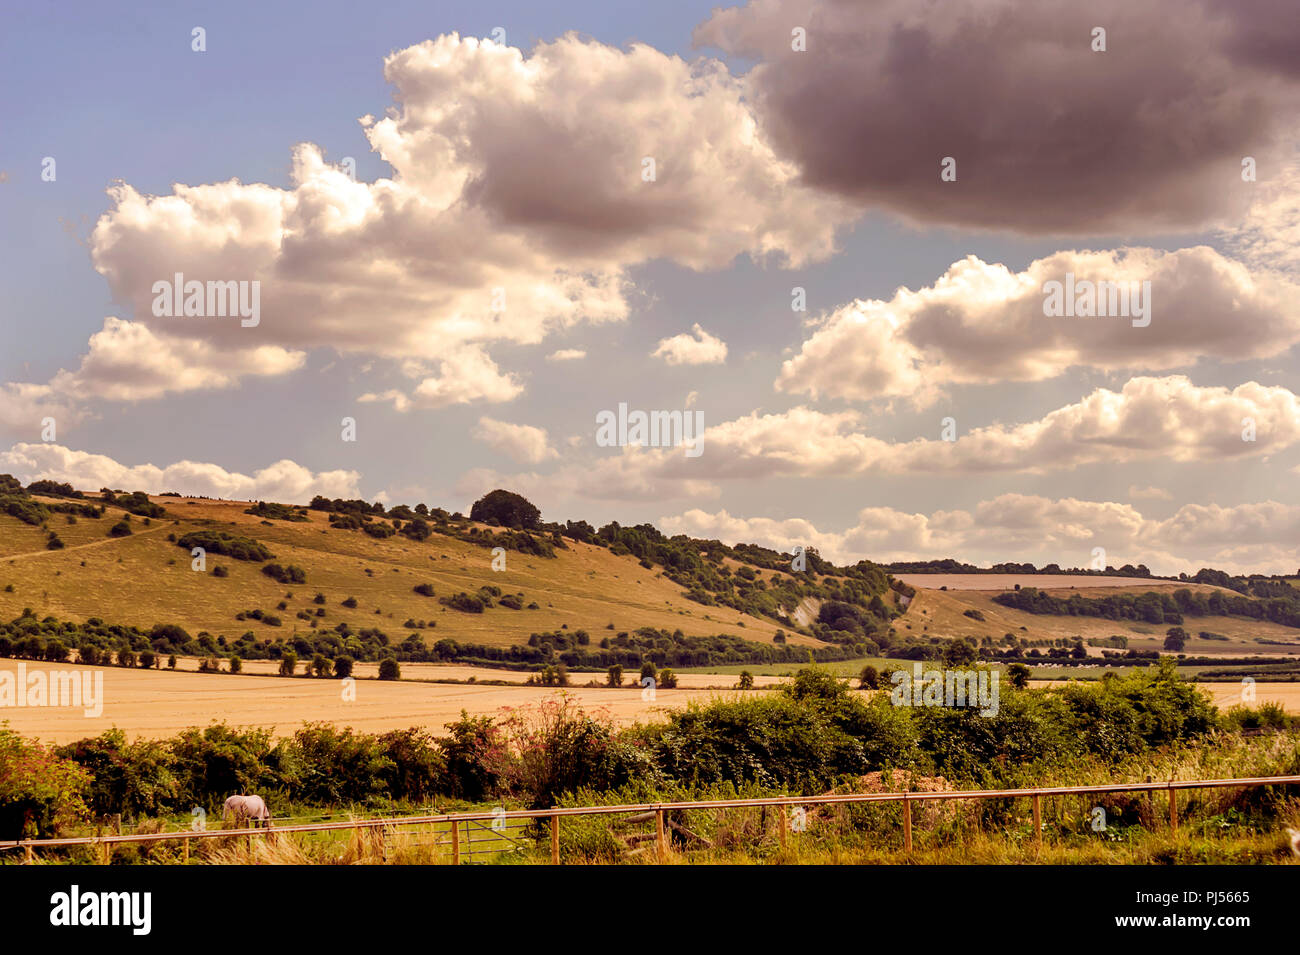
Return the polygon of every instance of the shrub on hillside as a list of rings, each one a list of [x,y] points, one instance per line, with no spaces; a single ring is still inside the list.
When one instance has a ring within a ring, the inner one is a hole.
[[[306,572],[301,568],[292,564],[287,567],[283,567],[277,563],[271,563],[262,567],[262,573],[281,583],[292,584],[301,584],[306,582]]]
[[[487,605],[481,597],[462,592],[448,597],[439,598],[440,603],[459,611],[467,613],[483,613]]]
[[[244,513],[267,519],[294,522],[304,522],[309,519],[305,514],[289,505],[259,501],[244,511]]]
[[[416,518],[403,525],[401,532],[404,536],[416,541],[425,541],[431,536],[432,530],[426,521],[421,518]]]
[[[165,509],[149,500],[148,496],[143,492],[138,491],[122,495],[116,495],[111,499],[115,505],[133,514],[144,517],[153,518],[159,518],[167,515]]]
[[[245,561],[261,562],[272,559],[275,555],[268,551],[266,547],[258,541],[249,538],[216,531],[195,531],[178,538],[177,545],[188,551],[200,546],[209,554],[218,554]]]

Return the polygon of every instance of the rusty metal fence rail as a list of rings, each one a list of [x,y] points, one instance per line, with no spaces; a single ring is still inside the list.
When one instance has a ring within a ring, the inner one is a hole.
[[[560,828],[563,818],[623,814],[653,814],[656,824],[655,841],[659,861],[666,859],[665,814],[675,811],[775,807],[784,810],[799,806],[893,802],[902,803],[903,850],[912,852],[912,805],[916,802],[1030,798],[1033,802],[1034,831],[1037,842],[1042,843],[1041,806],[1043,797],[1130,792],[1167,792],[1170,828],[1178,830],[1178,790],[1300,785],[1300,775],[1227,779],[1193,780],[1012,789],[828,794],[813,796],[777,796],[760,798],[562,807],[536,810],[502,810],[416,815],[254,828],[123,834],[0,841],[0,851],[23,849],[29,862],[37,850],[77,846],[99,846],[107,862],[113,845],[128,843],[146,844],[183,841],[187,858],[190,841],[244,836],[250,839],[272,835],[350,830],[382,836],[403,827],[448,825],[447,833],[436,833],[436,844],[450,846],[452,864],[473,860],[475,843],[499,837],[502,820],[519,820],[516,826],[504,825],[522,835],[529,822],[550,821],[551,863],[560,863]],[[526,844],[523,839],[508,839],[522,850]],[[783,820],[781,839],[784,844],[788,819]],[[474,839],[476,833],[493,833],[486,839]]]

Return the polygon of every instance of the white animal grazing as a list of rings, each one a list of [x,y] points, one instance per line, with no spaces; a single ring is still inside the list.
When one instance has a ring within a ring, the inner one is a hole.
[[[263,827],[270,827],[271,815],[265,801],[261,796],[253,795],[237,795],[230,796],[225,802],[223,809],[223,823],[233,815],[237,827],[247,820],[251,820],[255,828],[260,821]]]

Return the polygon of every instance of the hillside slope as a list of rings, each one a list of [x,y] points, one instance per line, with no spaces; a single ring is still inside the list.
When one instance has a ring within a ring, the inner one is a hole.
[[[0,513],[0,616],[11,619],[28,606],[38,614],[79,621],[93,617],[145,629],[161,622],[232,637],[249,629],[274,637],[305,627],[293,614],[301,609],[315,614],[314,594],[325,594],[323,626],[400,628],[407,619],[433,621],[428,636],[497,645],[526,643],[531,632],[562,629],[624,630],[648,626],[702,636],[723,633],[770,643],[780,624],[725,608],[709,608],[684,598],[684,589],[628,556],[618,556],[601,547],[574,542],[552,559],[507,552],[505,571],[493,571],[491,550],[437,534],[420,543],[397,535],[381,541],[356,532],[331,528],[324,512],[310,511],[304,522],[266,522],[245,512],[248,503],[159,497],[169,516],[145,524],[133,517],[130,537],[105,536],[124,515],[110,509],[102,519],[79,517],[73,526],[56,516],[50,523],[67,546],[47,551],[43,531]],[[262,564],[209,554],[205,574],[192,570],[189,552],[166,538],[200,530],[224,531],[263,542],[280,565],[296,565],[307,571],[304,584],[280,584],[260,572]],[[457,613],[414,591],[415,585],[428,583],[437,597],[496,585],[506,594],[523,593],[524,606],[536,602],[539,610],[493,608],[484,613]],[[234,619],[236,613],[253,609],[274,613],[284,622],[280,628]],[[210,572],[216,564],[227,568],[229,576],[221,579]],[[790,642],[821,643],[793,633]],[[341,606],[349,596],[358,600],[355,609]]]
[[[557,634],[556,649],[627,645],[624,635],[648,628],[683,639],[723,637],[790,651],[805,647],[831,653],[835,646],[808,633],[808,608],[820,605],[804,592],[850,600],[860,609],[886,591],[883,573],[849,579],[816,572],[793,575],[772,552],[738,551],[760,565],[750,564],[716,542],[701,542],[698,550],[683,538],[668,540],[646,525],[615,530],[618,538],[605,546],[560,536],[558,525],[507,541],[508,532],[441,512],[412,537],[398,512],[335,514],[326,504],[317,509],[179,497],[136,495],[129,503],[89,494],[73,499],[14,489],[0,513],[0,620],[12,620],[24,611],[77,624],[95,621],[147,631],[161,624],[179,627],[192,637],[209,633],[205,652],[217,653],[243,639],[243,653],[257,644],[340,633],[343,639],[377,629],[388,646],[414,640],[429,648],[441,640],[495,648],[537,646],[538,635]],[[238,559],[210,544],[203,569],[192,568],[189,534],[230,535],[258,559]],[[275,579],[263,572],[273,564],[292,572]],[[747,612],[720,603],[725,599],[758,609]],[[513,548],[501,554],[491,546],[500,541]],[[793,623],[781,614],[799,607]],[[875,613],[890,614],[878,598]],[[642,636],[643,650],[657,638]]]

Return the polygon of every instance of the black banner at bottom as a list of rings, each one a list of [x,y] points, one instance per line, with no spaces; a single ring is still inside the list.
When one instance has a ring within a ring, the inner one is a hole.
[[[877,939],[890,922],[909,932],[951,930],[953,918],[983,920],[990,933],[1065,930],[1078,940],[1127,935],[1183,941],[1195,934],[1221,945],[1262,931],[1275,938],[1293,926],[1297,868],[1290,866],[1224,867],[880,866],[796,871],[791,867],[641,866],[560,866],[360,867],[93,867],[0,865],[0,918],[10,942],[77,935],[81,943],[98,936],[128,947],[193,940],[208,926],[221,925],[256,932],[260,943],[365,940],[387,922],[397,930],[411,919],[446,919],[489,933],[494,942],[512,937],[536,941],[541,912],[581,933],[608,920],[649,919],[656,931],[689,925],[693,942],[744,937],[763,925],[736,923],[744,907],[745,919],[829,918],[851,933],[865,929]],[[568,931],[552,920],[550,931]]]

